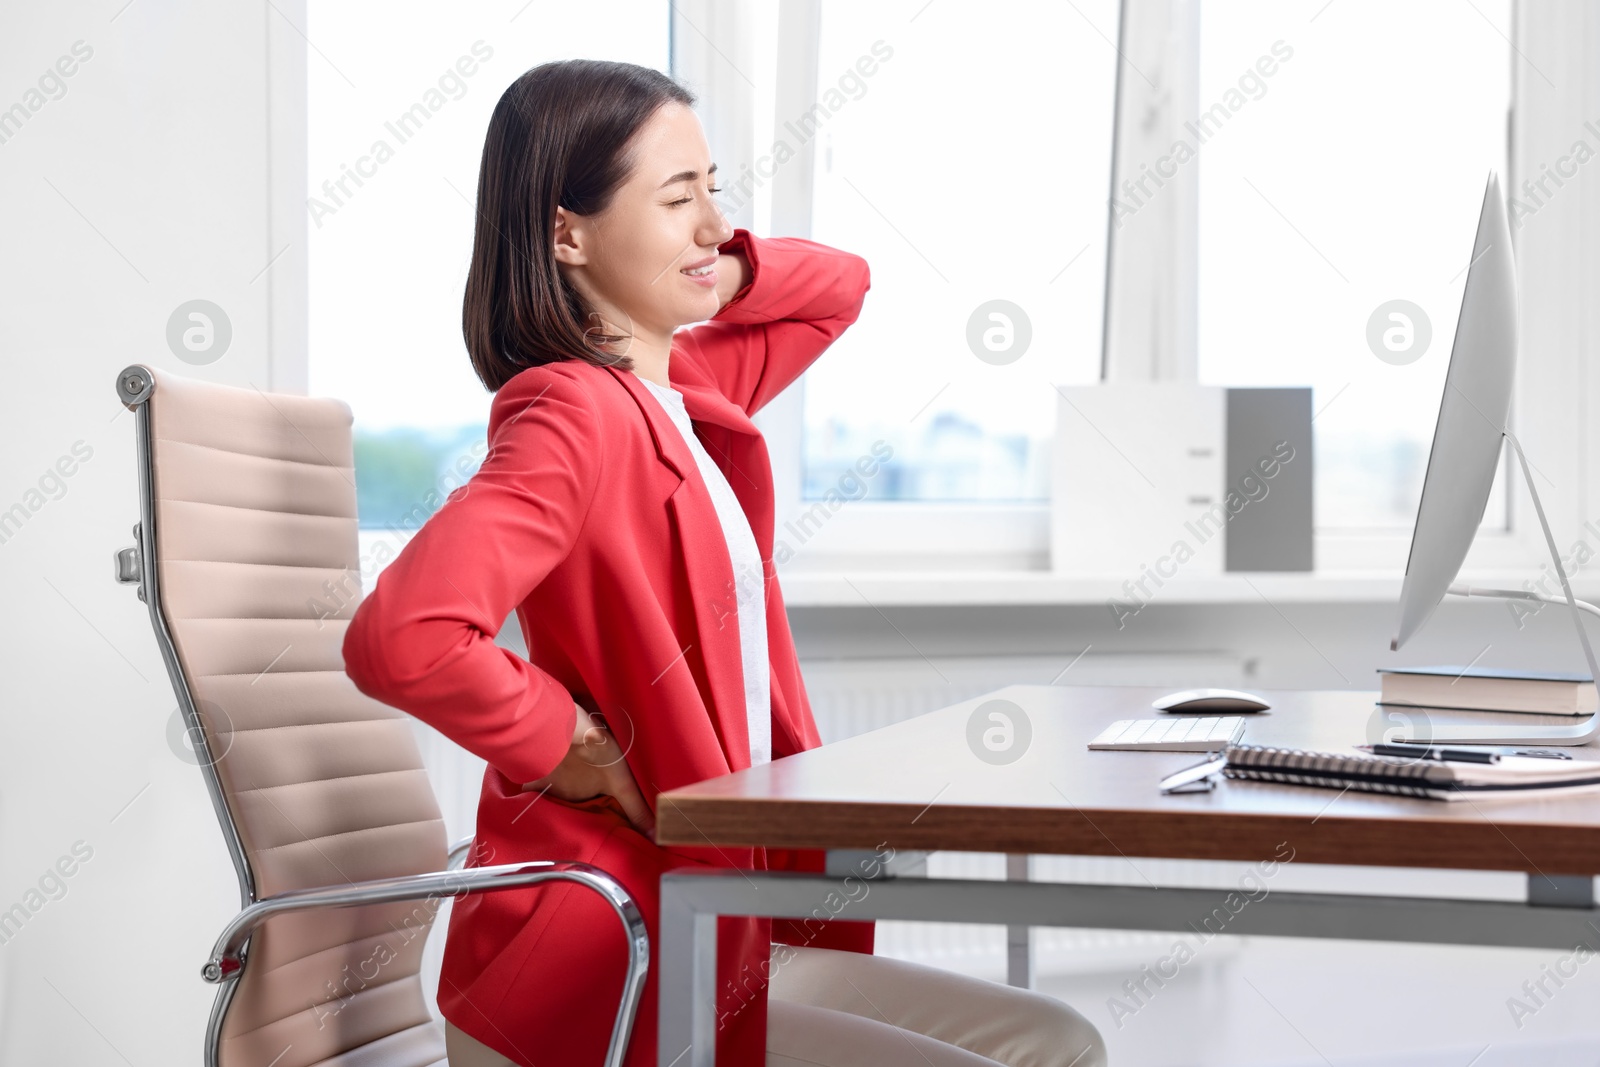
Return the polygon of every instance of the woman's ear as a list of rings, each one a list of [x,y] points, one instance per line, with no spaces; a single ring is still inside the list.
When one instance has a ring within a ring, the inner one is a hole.
[[[572,266],[583,265],[588,261],[583,248],[583,226],[571,212],[557,206],[553,240],[553,251],[556,262]]]

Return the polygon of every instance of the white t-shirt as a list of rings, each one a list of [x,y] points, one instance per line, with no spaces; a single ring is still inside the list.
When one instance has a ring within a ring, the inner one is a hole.
[[[743,670],[751,766],[771,761],[771,715],[765,615],[764,570],[751,526],[729,483],[694,432],[680,392],[637,376],[659,401],[676,426],[694,456],[719,517],[733,567],[739,640]]]

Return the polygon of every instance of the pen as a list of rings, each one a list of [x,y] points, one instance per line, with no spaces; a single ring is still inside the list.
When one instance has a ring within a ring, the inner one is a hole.
[[[1569,760],[1574,759],[1570,753],[1558,749],[1540,748],[1521,748],[1508,746],[1492,749],[1484,749],[1483,752],[1495,752],[1503,756],[1517,756]],[[1426,746],[1404,742],[1384,743],[1386,744],[1403,746],[1405,750],[1402,754],[1409,755],[1422,750]],[[1355,745],[1356,748],[1368,751],[1373,751],[1373,745]]]
[[[1354,746],[1377,755],[1414,758],[1440,761],[1463,762],[1491,764],[1500,762],[1499,752],[1470,749],[1396,743],[1377,743],[1369,745]]]

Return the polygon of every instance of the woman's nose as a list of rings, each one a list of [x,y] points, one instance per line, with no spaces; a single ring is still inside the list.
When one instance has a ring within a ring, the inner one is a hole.
[[[711,209],[713,214],[708,224],[708,231],[714,239],[707,244],[719,244],[724,243],[732,237],[734,228],[723,212],[720,206],[712,202]]]

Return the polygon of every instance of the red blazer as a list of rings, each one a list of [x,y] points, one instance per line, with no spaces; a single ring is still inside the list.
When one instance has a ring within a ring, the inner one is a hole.
[[[658,793],[750,766],[732,564],[712,500],[687,444],[634,373],[568,360],[522,371],[494,394],[488,426],[489,450],[477,474],[451,494],[384,570],[354,614],[342,644],[346,670],[361,692],[418,717],[487,762],[477,817],[475,866],[541,859],[586,861],[612,873],[636,899],[656,944],[660,874],[685,864],[820,871],[821,851],[659,846],[634,828],[610,798],[574,804],[519,788],[551,772],[568,752],[576,701],[605,716],[651,809]],[[740,228],[720,250],[745,252],[752,279],[713,319],[675,334],[669,374],[704,445],[723,470],[748,517],[765,564],[773,758],[819,746],[773,562],[775,490],[765,440],[749,418],[790,384],[857,318],[870,283],[868,264],[858,256],[799,238],[758,238]],[[458,898],[450,920],[438,999],[442,1014],[466,1032],[518,1062],[578,1066],[601,1063],[624,977],[624,938],[613,911],[591,891],[567,883]],[[719,1064],[764,1064],[769,940],[873,952],[873,923],[838,919],[826,924],[736,917],[719,919]],[[632,1067],[655,1063],[657,969],[651,968],[626,1061]],[[495,644],[495,635],[514,607],[527,643],[527,660]]]

